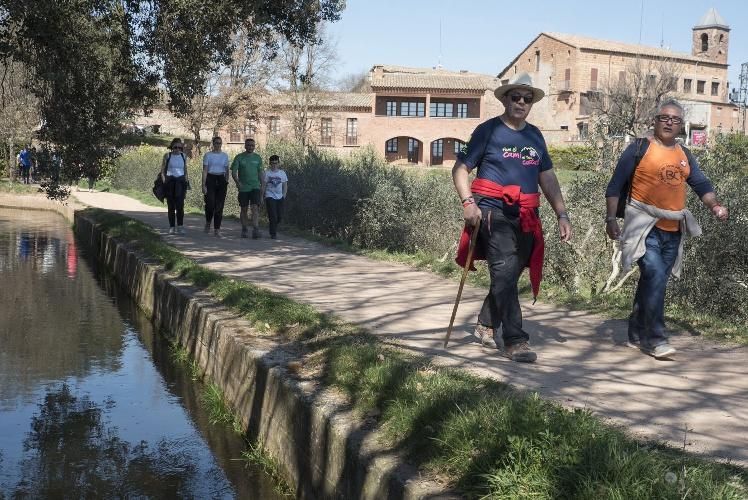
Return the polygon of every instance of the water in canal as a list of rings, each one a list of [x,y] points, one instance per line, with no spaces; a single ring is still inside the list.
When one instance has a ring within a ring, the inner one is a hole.
[[[204,388],[190,378],[186,369],[171,362],[168,346],[128,298],[119,293],[107,278],[95,274],[82,249],[77,244],[67,221],[53,213],[0,209],[0,498],[278,498],[269,479],[240,460],[245,443],[226,427],[211,425],[199,399]]]

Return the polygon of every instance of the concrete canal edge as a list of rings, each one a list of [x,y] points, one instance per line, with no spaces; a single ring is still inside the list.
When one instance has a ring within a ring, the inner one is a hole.
[[[344,400],[335,392],[299,378],[287,365],[295,356],[270,338],[257,335],[247,321],[213,301],[209,295],[171,276],[157,265],[106,234],[85,214],[70,207],[35,196],[31,197],[1,194],[0,206],[53,210],[74,221],[76,237],[89,250],[98,263],[106,268],[160,330],[168,334],[192,355],[208,379],[219,386],[239,416],[250,438],[262,442],[264,448],[277,462],[285,479],[296,488],[298,498],[381,499],[460,498],[435,482],[421,479],[416,469],[404,463],[398,454],[383,446],[381,438],[371,425],[352,414]]]

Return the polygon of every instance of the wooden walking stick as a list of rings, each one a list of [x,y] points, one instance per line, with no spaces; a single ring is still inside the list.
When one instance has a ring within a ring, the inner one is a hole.
[[[472,257],[476,243],[478,232],[479,232],[480,222],[474,226],[471,236],[468,252],[457,294],[446,336],[444,342],[444,348],[446,348],[448,344],[451,335],[456,314],[467,275],[470,269],[472,261]]]

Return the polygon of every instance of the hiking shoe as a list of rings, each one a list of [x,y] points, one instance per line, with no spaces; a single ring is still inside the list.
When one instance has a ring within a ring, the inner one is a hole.
[[[177,234],[182,235],[186,234],[183,226],[178,226],[177,229]]]
[[[248,228],[244,227],[246,228],[242,228],[241,234],[241,238],[248,238],[249,233],[248,232]]]
[[[206,234],[210,232],[210,222],[208,222],[205,224],[204,231]]]
[[[252,234],[252,238],[255,239],[259,239],[260,237],[260,231],[256,228],[254,228]]]
[[[176,233],[176,228],[172,226],[172,227],[169,228],[168,233],[170,235],[172,235]]]
[[[505,346],[503,352],[505,356],[513,361],[525,363],[529,363],[534,362],[537,358],[536,353],[530,349],[528,342],[522,342],[509,346]]]
[[[641,351],[659,360],[664,359],[668,359],[677,352],[675,348],[666,343],[657,346],[653,348],[641,347],[640,348]]]
[[[483,347],[497,349],[497,345],[493,337],[493,328],[489,326],[483,325],[479,323],[476,323],[474,334],[477,338],[478,336],[480,342]]]

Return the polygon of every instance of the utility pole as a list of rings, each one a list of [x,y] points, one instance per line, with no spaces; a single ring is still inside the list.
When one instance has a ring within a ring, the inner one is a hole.
[[[746,132],[746,108],[748,105],[748,63],[743,63],[741,66],[741,70],[739,80],[739,89],[733,89],[729,97],[731,102],[738,105],[739,109],[739,128],[744,136]]]

